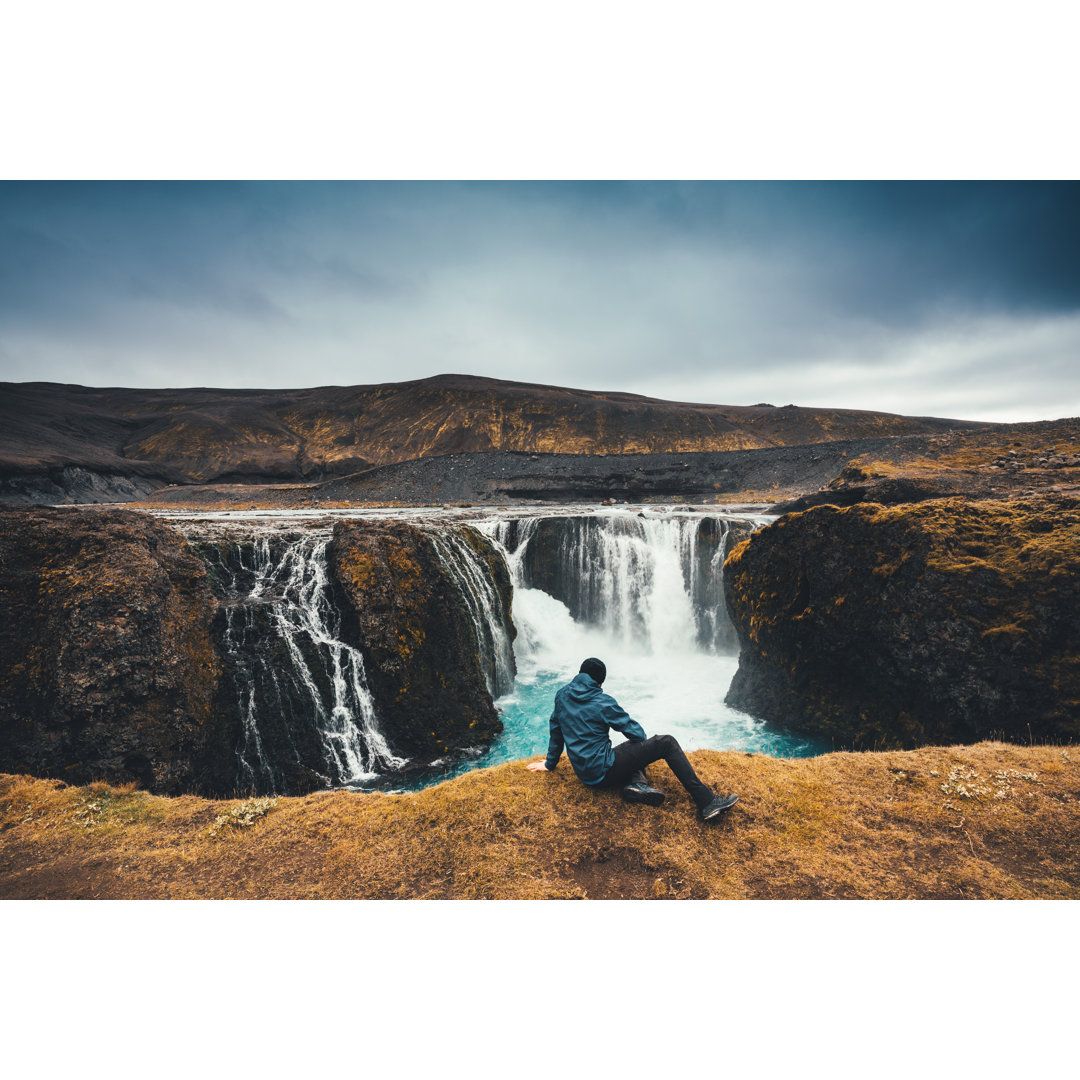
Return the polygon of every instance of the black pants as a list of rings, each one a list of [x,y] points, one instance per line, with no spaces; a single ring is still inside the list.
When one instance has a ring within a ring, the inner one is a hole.
[[[619,787],[636,782],[648,782],[643,769],[650,763],[663,759],[700,809],[706,806],[714,797],[714,792],[701,782],[676,739],[670,735],[661,735],[642,740],[625,742],[615,747],[615,760],[598,787],[608,788]]]

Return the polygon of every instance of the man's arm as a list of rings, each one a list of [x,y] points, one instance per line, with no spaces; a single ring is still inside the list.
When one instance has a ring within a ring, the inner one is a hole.
[[[564,739],[557,716],[557,712],[553,711],[549,721],[549,729],[550,733],[548,750],[545,765],[548,770],[554,770],[563,751],[564,745]]]
[[[640,741],[647,738],[643,728],[626,713],[610,695],[602,695],[600,702],[602,719],[610,728],[624,733],[630,741]]]

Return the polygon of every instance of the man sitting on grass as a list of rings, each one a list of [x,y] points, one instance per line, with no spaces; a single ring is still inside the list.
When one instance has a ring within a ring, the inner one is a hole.
[[[644,730],[612,698],[600,690],[606,676],[606,665],[595,657],[582,661],[577,677],[556,693],[554,709],[550,719],[550,740],[546,761],[530,763],[528,769],[534,771],[554,771],[564,748],[576,775],[587,785],[598,788],[620,787],[623,800],[657,806],[664,801],[664,793],[648,785],[644,766],[663,758],[697,805],[700,817],[705,821],[714,821],[739,800],[737,794],[720,797],[700,781],[676,739],[669,735],[646,737]],[[608,735],[609,728],[623,732],[628,740],[613,749]]]

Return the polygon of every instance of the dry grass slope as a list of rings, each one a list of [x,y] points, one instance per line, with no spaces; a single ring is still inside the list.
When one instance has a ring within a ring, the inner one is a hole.
[[[698,751],[690,756],[703,778],[718,790],[739,792],[742,802],[716,827],[703,826],[666,767],[654,767],[654,779],[670,796],[661,809],[624,805],[615,794],[588,791],[563,764],[555,774],[530,774],[520,762],[469,774],[418,793],[397,796],[324,793],[295,798],[218,802],[192,797],[164,798],[102,784],[78,787],[20,776],[0,776],[0,897],[7,898],[896,898],[1080,898],[1080,850],[1077,813],[1080,802],[1080,749],[983,743],[894,753],[832,754],[813,759],[786,760],[729,752]]]

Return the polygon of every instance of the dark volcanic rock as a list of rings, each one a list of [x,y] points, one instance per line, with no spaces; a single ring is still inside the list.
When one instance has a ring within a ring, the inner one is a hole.
[[[210,626],[216,605],[208,587],[205,567],[175,531],[140,514],[119,510],[6,509],[0,512],[0,653],[0,769],[83,782],[98,778],[117,783],[135,780],[155,792],[203,791],[210,793],[230,790],[235,775],[234,734],[211,707],[221,665],[211,643]]]
[[[728,695],[729,703],[769,720],[834,739],[838,746],[889,747],[971,741],[994,736],[1042,740],[1075,740],[1080,733],[1080,500],[1063,498],[1013,502],[938,500],[887,508],[867,503],[844,509],[826,505],[782,518],[735,549],[725,565],[725,593],[742,645],[739,669]]]
[[[876,477],[857,482],[844,475],[850,471],[850,467],[841,474],[845,479],[824,489],[775,504],[769,508],[769,513],[778,515],[805,510],[815,506],[826,505],[846,507],[861,503],[877,503],[883,505],[918,502],[967,494],[965,486],[959,478],[943,477],[933,479],[906,477]]]
[[[451,454],[382,466],[351,476],[331,480],[303,492],[303,501],[381,501],[412,503],[471,501],[483,503],[589,502],[610,499],[631,502],[654,500],[710,500],[749,490],[769,491],[796,485],[801,491],[834,477],[854,456],[886,451],[895,439],[867,439],[727,452],[610,455],[534,454],[505,452]],[[925,436],[912,436],[899,441],[925,443]],[[181,502],[191,496],[181,488],[174,493]]]
[[[380,728],[395,752],[421,762],[458,750],[482,746],[503,729],[485,682],[473,621],[428,531],[406,522],[337,522],[329,552],[330,565],[351,609],[345,623],[364,654],[368,680],[375,702]],[[511,585],[505,565],[489,542],[474,530],[464,527],[460,532],[487,563],[498,584],[505,618],[509,624]]]
[[[104,474],[75,466],[23,471],[10,475],[0,475],[0,503],[31,504],[121,503],[134,501],[145,498],[161,487],[161,482],[135,475],[117,474]]]

